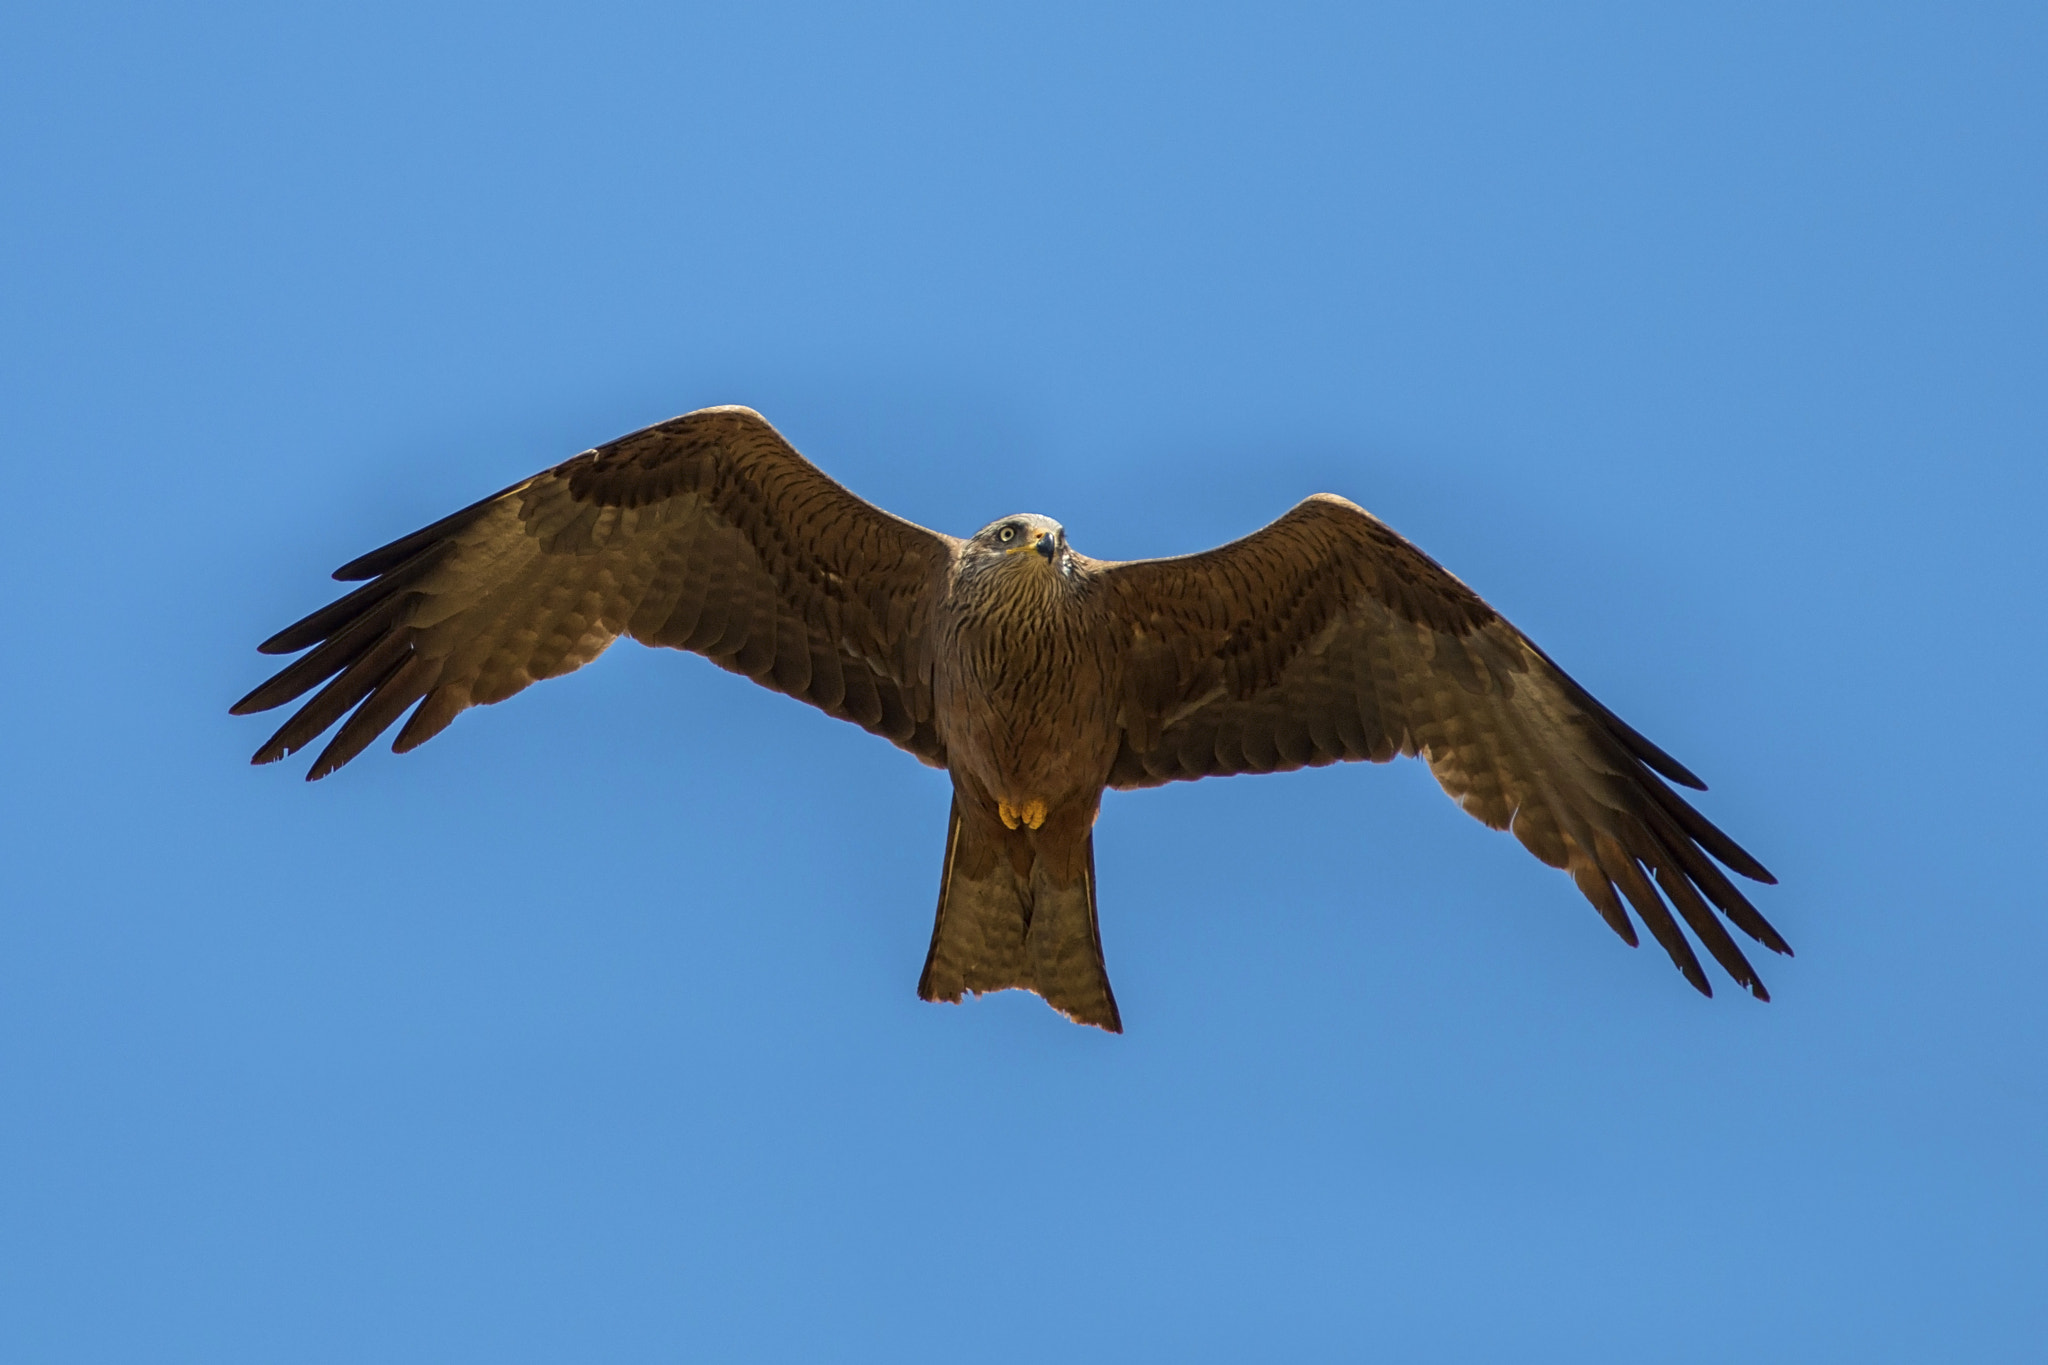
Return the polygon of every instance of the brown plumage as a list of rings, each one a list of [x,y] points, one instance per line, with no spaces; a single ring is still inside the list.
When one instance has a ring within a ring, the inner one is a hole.
[[[392,747],[401,753],[433,737],[462,711],[583,666],[620,636],[688,650],[884,737],[954,779],[937,919],[919,994],[930,1001],[1013,987],[1033,990],[1074,1020],[1121,1031],[1099,944],[1091,832],[1103,790],[1417,754],[1462,808],[1568,874],[1618,935],[1635,945],[1630,906],[1697,990],[1712,992],[1679,920],[1739,984],[1769,997],[1721,919],[1781,954],[1791,950],[1720,869],[1770,883],[1769,872],[1666,785],[1704,788],[1699,779],[1608,711],[1462,583],[1358,506],[1319,494],[1242,541],[1180,558],[1112,564],[1073,553],[1056,521],[1028,514],[1003,519],[965,541],[926,530],[870,506],[811,466],[753,411],[725,406],[678,417],[583,454],[343,566],[334,577],[367,583],[260,645],[265,654],[309,651],[236,704],[236,715],[278,707],[319,688],[254,757],[274,762],[342,723],[307,775],[316,780],[346,763],[411,709]]]

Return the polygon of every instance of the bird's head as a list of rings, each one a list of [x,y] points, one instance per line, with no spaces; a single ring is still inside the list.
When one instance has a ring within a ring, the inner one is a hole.
[[[999,520],[982,529],[968,543],[969,555],[986,563],[1015,565],[1018,570],[1027,569],[1063,573],[1071,571],[1072,563],[1062,526],[1051,518],[1035,514],[1016,514]]]

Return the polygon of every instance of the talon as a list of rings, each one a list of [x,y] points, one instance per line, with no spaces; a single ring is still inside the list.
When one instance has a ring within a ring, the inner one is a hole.
[[[1034,800],[1027,803],[1020,814],[1023,822],[1029,829],[1036,830],[1043,825],[1047,817],[1047,806],[1042,800]]]
[[[1005,826],[1012,830],[1019,828],[1020,820],[1020,815],[1017,809],[1006,802],[998,802],[998,814]]]

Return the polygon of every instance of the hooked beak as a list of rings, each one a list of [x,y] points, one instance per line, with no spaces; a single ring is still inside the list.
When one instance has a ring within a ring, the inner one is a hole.
[[[1046,530],[1037,530],[1030,541],[1014,545],[1003,551],[1007,555],[1016,555],[1034,551],[1051,564],[1055,559],[1058,549],[1058,539],[1056,533]]]

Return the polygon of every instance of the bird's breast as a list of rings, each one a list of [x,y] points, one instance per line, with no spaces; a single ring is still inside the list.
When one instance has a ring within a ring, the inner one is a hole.
[[[967,768],[993,796],[1021,805],[1032,799],[1052,802],[1080,791],[1101,789],[1115,753],[1115,737],[1104,658],[1078,613],[1046,612],[1042,617],[1018,619],[961,614],[941,642],[935,680],[946,745],[955,765]]]

